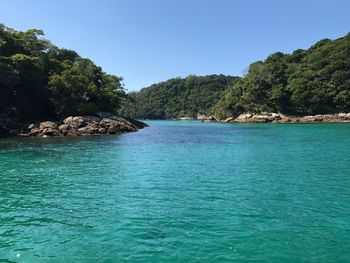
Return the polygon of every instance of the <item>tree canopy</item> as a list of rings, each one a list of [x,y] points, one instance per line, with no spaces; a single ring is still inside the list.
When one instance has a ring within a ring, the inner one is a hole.
[[[306,50],[299,49],[290,54],[285,54],[278,52],[267,57],[266,61],[259,61],[250,65],[247,75],[243,78],[229,87],[223,94],[212,110],[218,117],[222,118],[231,116],[245,111],[256,112],[266,111],[297,115],[321,114],[343,112],[350,112],[350,33],[344,37],[334,40],[325,39],[318,42]]]
[[[32,29],[23,32],[17,31],[0,24],[0,114],[10,108],[19,120],[30,120],[61,116],[72,114],[91,114],[103,111],[116,112],[120,105],[120,102],[125,95],[120,77],[107,74],[90,60],[79,56],[75,51],[58,48],[48,41],[42,38],[43,34],[42,30]]]
[[[199,114],[214,114],[220,118],[229,117],[244,112],[279,112],[292,115],[300,115],[350,112],[350,33],[336,40],[324,39],[305,50],[299,49],[290,54],[278,52],[268,56],[265,60],[252,63],[246,75],[242,78],[222,75],[195,76],[191,75],[185,78],[175,78],[152,85],[137,92],[132,92],[126,95],[123,88],[122,78],[107,74],[90,60],[81,57],[74,51],[57,47],[43,37],[43,30],[31,29],[23,32],[12,29],[0,24],[0,120],[4,112],[11,112],[20,120],[31,120],[71,115],[92,114],[102,111],[118,113],[127,117],[158,119],[186,117],[195,117]]]
[[[174,78],[142,89],[138,92],[132,92],[128,94],[128,98],[122,107],[120,111],[122,115],[134,118],[157,119],[163,119],[185,117],[195,117],[199,114],[208,114],[210,109],[219,98],[221,93],[231,84],[235,82],[239,78],[222,75],[217,75],[199,76],[191,75],[185,78]]]

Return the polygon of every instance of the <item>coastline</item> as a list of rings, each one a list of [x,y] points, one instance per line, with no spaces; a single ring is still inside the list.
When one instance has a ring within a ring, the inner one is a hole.
[[[350,122],[350,113],[325,114],[312,115],[302,116],[290,116],[279,113],[264,113],[260,114],[256,113],[243,113],[235,117],[231,117],[224,119],[217,119],[213,116],[209,116],[208,118],[202,119],[202,121],[211,122],[236,123],[283,123],[281,124],[288,123],[297,123],[301,124],[320,123],[346,123]]]
[[[11,137],[38,137],[42,138],[51,137],[79,136],[92,135],[102,135],[117,134],[129,132],[135,132],[148,126],[146,123],[129,118],[124,118],[116,115],[100,116],[91,115],[89,116],[70,116],[62,120],[58,120],[52,121],[48,120],[34,123],[6,122],[0,124],[0,138]]]

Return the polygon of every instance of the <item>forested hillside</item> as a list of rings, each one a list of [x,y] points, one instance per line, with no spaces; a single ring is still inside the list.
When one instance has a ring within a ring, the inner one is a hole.
[[[334,40],[325,39],[318,42],[306,50],[299,49],[290,54],[284,54],[279,52],[271,55],[264,61],[259,61],[250,65],[248,74],[245,77],[238,81],[223,93],[218,103],[214,106],[212,110],[218,117],[223,118],[238,114],[244,112],[259,112],[263,111],[272,112],[279,112],[294,115],[302,115],[332,113],[343,112],[350,112],[350,33],[344,37]]]
[[[187,117],[195,117],[199,114],[209,114],[209,110],[218,100],[222,92],[230,85],[236,82],[240,78],[222,75],[217,75],[199,76],[191,75],[185,78],[174,78],[151,86],[147,88],[142,89],[138,92],[129,93],[127,100],[120,110],[120,114],[126,116],[134,118],[159,119]]]
[[[214,114],[219,118],[231,117],[243,112],[279,112],[291,115],[302,115],[346,112],[350,112],[350,34],[335,40],[325,39],[318,42],[307,50],[298,49],[291,54],[275,53],[269,56],[263,61],[258,61],[250,65],[248,72],[243,78],[221,75],[196,76],[192,75],[185,78],[175,78],[152,85],[137,92],[131,92],[126,97],[120,77],[107,74],[90,60],[79,56],[75,51],[59,48],[43,38],[41,30],[33,29],[23,32],[17,31],[0,24],[0,120],[10,116],[20,121],[35,120],[73,115],[93,114],[103,110],[134,118],[160,119],[186,117],[195,117],[199,114]]]
[[[0,24],[0,120],[8,115],[21,121],[56,117],[71,114],[75,115],[95,113],[99,111],[115,112],[120,105],[120,100],[125,96],[121,82],[121,78],[104,73],[101,68],[95,65],[91,60],[80,57],[77,53],[71,50],[58,48],[48,41],[42,38],[43,31],[34,29],[23,32],[17,31]]]

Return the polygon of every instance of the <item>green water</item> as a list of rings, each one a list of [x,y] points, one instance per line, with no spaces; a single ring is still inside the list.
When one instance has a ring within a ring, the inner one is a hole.
[[[289,125],[277,124],[258,125],[218,124],[196,122],[150,121],[150,127],[137,133],[113,136],[37,139],[7,139],[0,142],[0,262],[292,262],[350,262],[350,124]]]

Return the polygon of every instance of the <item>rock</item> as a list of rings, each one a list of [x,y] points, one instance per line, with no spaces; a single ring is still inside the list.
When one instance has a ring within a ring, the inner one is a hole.
[[[147,124],[143,123],[143,122],[130,119],[121,118],[120,116],[114,116],[100,120],[100,118],[96,116],[71,116],[57,123],[49,121],[42,122],[38,125],[32,124],[25,128],[21,127],[21,132],[18,130],[11,130],[0,127],[0,133],[2,132],[7,134],[14,133],[20,137],[35,137],[68,136],[93,135],[94,134],[115,134],[123,132],[132,132],[136,131],[140,128],[147,127]]]
[[[64,124],[68,124],[68,125],[72,122],[74,117],[72,116],[70,116],[65,119],[63,121]]]
[[[70,130],[71,126],[70,128],[70,125],[66,124],[61,124],[58,128],[58,129],[63,135],[67,135],[69,130]]]
[[[84,127],[78,129],[77,132],[82,135],[89,135],[98,133],[98,129],[99,129],[97,124],[93,123],[90,124]]]
[[[209,116],[206,120],[206,121],[211,122],[215,122],[218,120],[213,116]]]
[[[292,122],[292,119],[288,117],[284,117],[279,120],[274,121],[277,123],[287,123]]]
[[[101,120],[99,124],[101,126],[99,127],[108,128],[111,124],[111,120],[107,118],[105,118]]]
[[[107,129],[106,133],[109,134],[116,134],[120,132],[120,130],[114,127],[111,127]]]
[[[42,135],[51,136],[59,136],[60,134],[58,130],[51,128],[46,128],[42,130],[41,133]]]
[[[57,124],[55,122],[49,121],[44,121],[46,122],[41,122],[39,126],[39,128],[43,130],[44,129],[48,128],[55,129],[57,128]]]
[[[325,114],[311,115],[299,117],[292,117],[279,113],[269,113],[259,114],[243,113],[233,120],[230,118],[223,120],[223,122],[254,123],[320,123],[324,122],[328,123],[341,122],[350,122],[350,113],[329,114]]]
[[[124,119],[115,119],[105,118],[101,120],[99,124],[101,128],[106,128],[107,132],[107,133],[114,134],[120,132],[125,132],[127,131],[131,132],[136,131],[139,129],[132,124],[133,123],[128,122]]]
[[[299,122],[310,123],[310,122],[323,121],[323,120],[320,116],[316,116],[310,115],[308,116],[304,116],[300,118],[299,117]]]
[[[196,119],[199,120],[205,120],[209,117],[204,114],[199,114],[198,112]]]
[[[34,128],[30,130],[29,135],[32,136],[36,136],[41,133],[41,132],[40,128]]]
[[[79,129],[79,128],[84,126],[85,125],[87,121],[84,117],[80,116],[74,116],[76,117],[71,116],[65,119],[64,119],[63,123],[68,125],[75,129]]]
[[[73,129],[71,130],[69,130],[66,135],[67,136],[75,137],[80,136],[80,135],[77,130]]]
[[[106,133],[106,129],[104,128],[99,128],[98,131],[99,134],[105,134]]]
[[[188,117],[180,117],[179,120],[186,120],[184,121],[188,120],[192,120],[194,118]]]
[[[242,113],[244,114],[240,114],[237,118],[228,120],[228,121],[232,122],[245,123],[245,122],[252,123],[268,123],[272,122],[275,123],[282,122],[286,122],[290,121],[287,116],[279,113],[268,113],[260,114]]]
[[[30,137],[30,134],[26,133],[20,133],[16,136],[21,137]]]
[[[141,121],[125,117],[123,119],[134,125],[137,129],[142,129],[146,127],[150,127],[147,124]]]
[[[251,122],[258,123],[263,123],[270,122],[272,121],[272,117],[268,115],[264,115],[256,114],[258,115],[253,115],[250,119]]]
[[[240,114],[236,119],[235,117],[234,122],[250,122],[248,121],[253,115],[249,113],[242,113],[244,114]]]
[[[233,122],[235,118],[234,117],[230,117],[225,119],[222,121],[227,123],[228,122]]]

